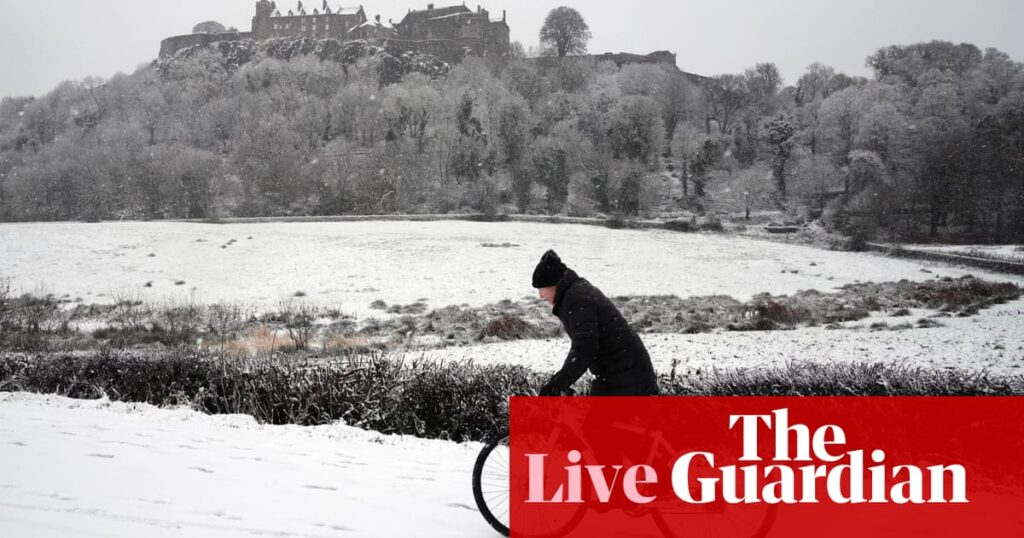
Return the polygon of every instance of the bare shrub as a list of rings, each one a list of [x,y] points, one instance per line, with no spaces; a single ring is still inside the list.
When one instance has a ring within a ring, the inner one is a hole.
[[[4,278],[0,280],[0,331],[10,330],[13,320],[13,309],[10,297],[10,279]]]
[[[35,335],[55,329],[54,323],[59,319],[59,303],[52,293],[41,290],[32,295],[26,295],[21,298],[19,311],[23,330],[28,333]]]
[[[298,303],[290,299],[280,302],[279,314],[287,332],[296,349],[301,350],[309,349],[310,342],[317,332],[316,320],[320,315],[320,309],[316,306],[304,302]]]
[[[158,335],[161,343],[172,346],[188,343],[196,340],[204,324],[204,308],[200,305],[191,301],[169,302],[154,315],[153,332]]]
[[[144,328],[151,314],[150,310],[144,306],[144,304],[135,294],[121,293],[116,293],[112,296],[115,302],[111,312],[111,316],[110,321],[118,328],[122,330],[132,330]]]
[[[790,325],[798,323],[805,320],[809,317],[808,313],[805,309],[798,307],[784,304],[776,301],[769,297],[756,298],[753,304],[749,307],[754,316],[772,321],[772,322]]]
[[[4,283],[3,288],[3,304],[0,308],[3,312],[4,325],[0,326],[0,345],[9,349],[29,351],[46,350],[49,346],[48,335],[58,330],[67,330],[67,318],[61,311],[59,301],[50,293],[44,290],[38,290],[33,294],[25,294],[16,299],[10,299],[9,283]]]
[[[232,336],[236,334],[244,328],[245,313],[245,309],[239,305],[234,303],[222,304],[217,303],[208,308],[208,332],[211,337],[220,343],[222,351],[225,344]]]
[[[512,315],[504,315],[501,317],[490,321],[484,329],[484,336],[496,337],[505,340],[513,340],[530,338],[536,332],[532,325],[518,316]]]

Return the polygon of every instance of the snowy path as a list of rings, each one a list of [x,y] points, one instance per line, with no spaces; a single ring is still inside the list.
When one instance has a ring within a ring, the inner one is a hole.
[[[1001,305],[996,305],[968,318],[937,318],[943,327],[877,331],[867,329],[873,322],[884,321],[891,325],[914,323],[929,312],[916,310],[914,316],[894,318],[877,316],[844,324],[850,329],[830,330],[821,327],[769,332],[720,332],[691,335],[669,334],[642,334],[657,371],[668,374],[675,358],[679,360],[678,371],[742,368],[756,366],[782,366],[794,360],[822,363],[864,362],[875,363],[893,363],[913,368],[950,367],[1003,375],[1024,375],[1024,298]],[[569,347],[568,338],[507,342],[423,352],[416,352],[438,360],[473,360],[484,364],[493,363],[523,364],[539,371],[555,371],[560,367]]]
[[[73,400],[52,396],[0,393],[0,537],[218,537],[251,536],[298,537],[401,536],[490,537],[494,534],[474,509],[470,483],[471,468],[479,445],[386,436],[342,426],[311,427],[261,426],[244,416],[207,416],[184,409],[166,410],[146,405]]]

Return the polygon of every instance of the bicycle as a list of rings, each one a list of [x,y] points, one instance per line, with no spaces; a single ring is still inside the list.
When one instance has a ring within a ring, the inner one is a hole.
[[[728,536],[732,538],[764,538],[773,526],[777,512],[777,505],[766,505],[737,509],[723,502],[700,505],[686,504],[665,494],[649,506],[624,510],[627,515],[634,517],[650,515],[661,534],[667,538],[683,538],[691,536]],[[481,514],[491,527],[504,536],[510,535],[510,465],[509,434],[501,432],[490,439],[481,450],[474,463],[472,485],[474,498]],[[562,513],[559,520],[550,521],[550,529],[531,533],[529,538],[552,538],[565,535],[581,523],[588,508],[587,503],[577,504],[575,510]],[[650,440],[646,461],[653,461],[651,457],[664,449],[670,454],[679,454],[659,430],[653,433],[629,424],[612,424],[633,434],[643,435]],[[549,434],[549,445],[561,435],[577,440],[582,436],[572,426],[567,429],[556,428]],[[716,534],[701,533],[702,528],[715,530]],[[724,527],[730,527],[730,532],[722,533]]]

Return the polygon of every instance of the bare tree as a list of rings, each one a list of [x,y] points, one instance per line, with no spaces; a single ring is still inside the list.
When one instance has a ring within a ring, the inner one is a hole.
[[[797,83],[795,99],[797,106],[802,106],[820,99],[822,100],[828,97],[830,93],[830,83],[835,74],[834,69],[817,62],[808,66],[805,74],[800,77]]]
[[[750,99],[742,76],[730,74],[717,76],[709,82],[705,90],[706,114],[709,120],[715,120],[718,124],[721,134],[729,133],[737,116]],[[706,125],[708,134],[710,134],[710,121]]]

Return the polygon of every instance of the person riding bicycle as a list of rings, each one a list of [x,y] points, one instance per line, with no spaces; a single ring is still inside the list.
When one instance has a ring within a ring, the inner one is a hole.
[[[659,391],[657,380],[650,357],[642,341],[615,306],[601,291],[567,267],[553,250],[548,250],[535,268],[531,283],[538,291],[540,297],[553,306],[553,314],[559,318],[573,344],[562,367],[540,390],[540,396],[562,395],[569,392],[570,387],[589,369],[595,377],[591,384],[590,394],[596,396],[638,396],[657,395]]]

